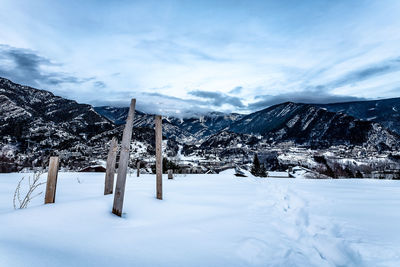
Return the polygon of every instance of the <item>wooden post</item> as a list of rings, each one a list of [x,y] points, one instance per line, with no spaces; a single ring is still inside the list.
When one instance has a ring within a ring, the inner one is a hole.
[[[137,177],[141,176],[140,175],[140,161],[138,161],[137,164]]]
[[[50,157],[49,163],[49,167],[47,181],[45,199],[45,204],[51,203],[55,203],[55,198],[57,181],[59,162],[59,158],[57,157]]]
[[[117,179],[114,197],[114,200],[112,212],[118,216],[122,215],[123,204],[126,179],[128,164],[129,160],[130,144],[132,133],[133,121],[135,110],[136,99],[132,99],[131,102],[129,111],[125,127],[123,133],[120,152],[120,158],[119,162]]]
[[[118,148],[118,143],[116,137],[113,137],[111,143],[110,142],[110,147],[107,159],[106,168],[105,180],[104,195],[111,194],[113,193],[115,170],[116,156]]]
[[[169,169],[168,172],[168,179],[173,179],[173,173],[172,169]]]
[[[162,199],[162,119],[160,115],[156,115],[155,118],[155,129],[156,159],[156,183],[157,199]]]

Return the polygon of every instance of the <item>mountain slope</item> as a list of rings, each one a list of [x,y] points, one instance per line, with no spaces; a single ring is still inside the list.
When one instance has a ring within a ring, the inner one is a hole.
[[[360,120],[341,112],[331,112],[322,107],[316,105],[287,102],[247,115],[233,114],[226,114],[214,112],[195,118],[186,118],[182,119],[172,118],[167,118],[163,120],[164,131],[167,137],[182,143],[215,144],[219,142],[210,142],[210,138],[215,139],[221,137],[217,134],[223,131],[228,131],[224,135],[236,133],[251,135],[260,135],[269,142],[276,143],[290,141],[300,144],[315,147],[328,147],[332,145],[363,145],[372,147],[376,149],[384,149],[396,147],[399,143],[398,135],[387,130],[379,124],[372,121]],[[99,107],[95,109],[114,122],[126,117],[126,110],[122,108]],[[140,127],[154,127],[154,117],[150,115],[138,112],[134,125]],[[393,120],[395,114],[387,121],[391,121],[394,126]],[[349,110],[356,110],[355,107]]]
[[[226,164],[234,159],[239,162],[249,158],[256,152],[263,152],[266,148],[265,143],[274,144],[290,141],[309,147],[326,148],[332,145],[347,145],[349,149],[356,144],[369,149],[381,151],[399,148],[400,140],[399,136],[373,121],[360,120],[340,112],[331,112],[315,105],[299,104],[288,102],[247,115],[218,113],[214,112],[195,118],[182,119],[170,117],[163,118],[163,135],[167,137],[166,144],[166,155],[178,159],[182,156],[198,160],[203,157],[208,160],[215,159],[216,163]],[[46,165],[50,155],[60,155],[62,166],[70,170],[75,170],[95,164],[103,164],[107,154],[107,144],[115,135],[120,141],[128,108],[101,107],[94,109],[89,105],[82,104],[56,96],[49,92],[16,84],[0,77],[0,172],[18,171],[25,167]],[[137,111],[135,113],[130,166],[134,166],[136,159],[151,163],[154,156],[154,116]],[[392,105],[394,111],[398,107]]]
[[[251,133],[260,135],[270,142],[294,141],[295,143],[317,147],[328,147],[331,145],[369,145],[377,148],[396,147],[399,143],[399,136],[385,129],[377,123],[359,120],[345,114],[340,113],[330,112],[322,108],[307,104],[299,104],[289,102],[277,105],[268,108],[248,115],[237,122],[233,123],[229,128],[230,131],[247,134]]]
[[[228,114],[217,112],[211,112],[203,116],[187,118],[182,119],[171,117],[163,119],[163,129],[164,133],[168,138],[182,142],[186,142],[191,143],[195,142],[200,143],[212,135],[226,128],[230,125],[244,116],[244,115],[234,113]],[[128,108],[122,107],[115,107],[103,106],[94,108],[97,112],[118,125],[124,124],[127,117]],[[143,127],[154,128],[154,115],[146,114],[137,110],[135,113],[134,124],[135,127]]]
[[[17,133],[11,129],[12,124],[21,124],[23,121],[25,129],[31,126],[36,126],[46,123],[54,124],[68,133],[74,134],[78,134],[82,132],[86,134],[90,137],[104,131],[114,128],[113,123],[98,114],[90,105],[84,104],[79,104],[75,101],[65,99],[54,95],[48,91],[35,89],[27,86],[16,84],[4,78],[0,78],[0,115],[2,119],[0,122],[0,133],[3,135],[9,134],[9,130],[13,134]]]
[[[400,98],[393,98],[389,99],[366,101],[361,101],[340,103],[326,104],[321,104],[316,106],[325,108],[329,111],[336,112],[341,112],[360,119],[362,120],[378,122],[383,126],[399,134],[400,134]]]

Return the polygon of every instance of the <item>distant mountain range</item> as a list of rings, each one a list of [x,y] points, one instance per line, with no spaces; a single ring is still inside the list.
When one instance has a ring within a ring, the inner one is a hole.
[[[325,104],[315,105],[324,108],[332,112],[340,112],[354,117],[363,120],[367,121],[371,121],[379,123],[383,126],[399,134],[400,134],[400,98],[393,98],[389,99],[377,100],[365,101],[349,102],[341,103]]]
[[[214,134],[228,127],[233,123],[244,117],[244,115],[234,113],[228,114],[217,112],[212,112],[201,116],[181,119],[172,117],[167,117],[163,119],[163,133],[169,138],[183,142],[195,142],[199,143]],[[103,106],[94,108],[97,112],[117,125],[125,124],[128,112],[128,108],[122,107],[123,108]],[[154,115],[137,111],[135,112],[134,125],[136,127],[141,127],[154,128]]]
[[[92,163],[92,160],[104,159],[107,153],[105,148],[108,141],[114,136],[121,138],[122,132],[121,126],[117,126],[113,122],[97,113],[90,105],[82,104],[56,96],[47,91],[17,84],[0,77],[0,172],[17,171],[24,167],[40,166],[46,163],[50,155],[62,155],[61,160],[62,166],[72,169],[78,169]],[[135,139],[144,142],[148,142],[149,151],[154,151],[154,143],[153,139],[154,133],[150,128],[134,129],[133,135]]]
[[[167,156],[174,156],[179,153],[188,154],[195,150],[201,150],[204,155],[214,148],[222,148],[226,146],[253,147],[260,142],[277,144],[289,141],[304,146],[325,148],[334,145],[357,145],[382,150],[398,149],[400,143],[400,98],[392,99],[329,104],[305,104],[288,102],[280,104],[246,115],[233,113],[229,114],[213,112],[198,117],[184,118],[164,117],[163,122],[163,134],[167,140]],[[78,169],[105,159],[107,152],[107,144],[113,136],[121,137],[123,125],[127,117],[128,107],[94,107],[56,96],[49,92],[14,83],[0,77],[0,172],[19,170],[23,167],[43,165],[50,154],[63,154],[63,165],[70,169]],[[134,122],[133,142],[140,142],[133,145],[136,158],[154,154],[154,116],[136,110]],[[239,153],[236,149],[233,153]]]
[[[307,104],[288,102],[272,106],[267,108],[247,115],[239,114],[228,114],[213,112],[200,117],[179,119],[175,118],[164,118],[164,131],[166,136],[179,142],[190,141],[201,143],[221,131],[251,135],[259,135],[271,142],[279,142],[292,141],[299,144],[315,147],[328,147],[332,145],[360,145],[367,144],[373,146],[378,146],[382,148],[390,148],[398,145],[400,129],[400,98],[332,104]],[[95,107],[95,111],[116,123],[123,123],[126,119],[128,108],[103,107]],[[153,128],[153,115],[138,112],[135,122],[136,126]]]
[[[3,138],[9,138],[19,143],[19,146],[25,147],[29,146],[28,140],[34,140],[40,143],[46,148],[50,148],[55,145],[63,147],[63,143],[80,142],[85,142],[90,138],[105,131],[114,129],[115,125],[107,119],[97,113],[90,105],[80,104],[74,101],[55,96],[50,92],[16,84],[8,80],[0,78],[0,133]],[[55,144],[47,144],[47,140],[49,136],[59,136],[59,143]]]
[[[340,112],[330,112],[323,108],[313,105],[288,102],[272,106],[268,108],[248,115],[233,123],[227,129],[233,132],[248,134],[258,134],[272,142],[292,141],[296,143],[316,147],[326,148],[332,145],[359,145],[384,146],[381,148],[390,148],[395,147],[398,143],[399,138],[397,134],[390,131],[373,121],[364,121]]]

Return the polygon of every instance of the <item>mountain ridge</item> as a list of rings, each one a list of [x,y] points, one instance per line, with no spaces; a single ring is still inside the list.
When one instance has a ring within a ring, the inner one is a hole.
[[[290,142],[294,144],[314,148],[326,148],[332,146],[356,146],[373,151],[396,150],[400,144],[400,136],[374,121],[361,120],[340,112],[329,111],[327,107],[322,107],[312,104],[302,104],[291,102],[284,102],[247,115],[233,113],[229,114],[214,112],[197,117],[183,118],[167,117],[163,118],[163,134],[166,142],[165,151],[167,157],[193,156],[218,161],[240,156],[243,165],[253,154],[264,151],[267,144],[273,146]],[[59,97],[47,91],[17,84],[6,79],[0,78],[0,141],[0,171],[18,171],[25,167],[41,166],[47,162],[49,155],[60,155],[63,166],[72,170],[78,170],[83,167],[94,164],[102,164],[107,154],[107,145],[115,135],[120,141],[128,108],[95,107]],[[154,151],[154,116],[136,110],[135,114],[130,165],[134,166],[136,160],[151,160]],[[389,106],[385,105],[385,110],[389,110]]]

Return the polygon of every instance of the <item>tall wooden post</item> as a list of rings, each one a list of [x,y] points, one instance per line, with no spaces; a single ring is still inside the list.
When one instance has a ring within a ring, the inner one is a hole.
[[[141,176],[140,175],[140,161],[138,161],[137,164],[137,177]]]
[[[136,99],[132,99],[131,102],[127,120],[123,133],[120,152],[120,158],[119,162],[117,179],[114,197],[114,200],[112,212],[118,216],[122,215],[123,204],[126,179],[128,164],[129,160],[130,144],[132,133],[133,122],[135,110]]]
[[[162,199],[162,119],[160,115],[156,115],[155,118],[155,141],[156,147],[156,183],[157,199]]]
[[[55,203],[55,198],[57,181],[59,164],[59,158],[57,157],[50,157],[49,163],[49,167],[47,181],[45,199],[45,204],[51,203]]]
[[[114,180],[115,172],[116,156],[118,148],[118,143],[116,137],[113,137],[111,142],[107,159],[106,168],[105,180],[104,195],[111,194],[113,193]]]

